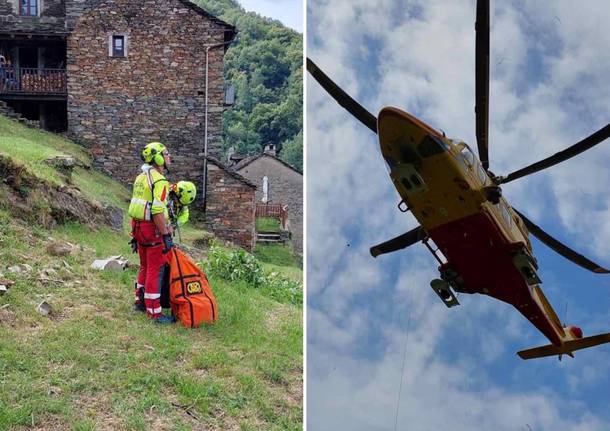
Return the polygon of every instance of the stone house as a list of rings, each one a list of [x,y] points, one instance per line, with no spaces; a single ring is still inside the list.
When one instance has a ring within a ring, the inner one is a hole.
[[[206,228],[214,232],[217,236],[230,241],[250,251],[254,249],[255,233],[255,218],[254,214],[256,185],[241,175],[229,169],[216,159],[208,157],[207,169],[208,173],[208,189],[209,193],[206,200],[206,213],[205,222]]]
[[[236,29],[187,0],[0,0],[0,54],[6,58],[7,64],[0,72],[0,99],[27,118],[40,121],[41,127],[56,132],[65,132],[71,138],[91,150],[95,166],[123,181],[130,182],[138,171],[140,150],[147,142],[158,140],[166,144],[173,158],[172,178],[191,180],[202,187],[205,136],[209,137],[207,147],[209,155],[218,155],[222,130],[222,114],[225,107],[223,67],[225,50],[236,34]]]
[[[288,209],[289,229],[292,234],[294,249],[297,254],[302,255],[303,251],[303,174],[277,157],[275,147],[272,143],[266,147],[263,153],[242,159],[230,167],[231,170],[246,178],[257,186],[255,196],[256,203],[275,204],[287,205]]]

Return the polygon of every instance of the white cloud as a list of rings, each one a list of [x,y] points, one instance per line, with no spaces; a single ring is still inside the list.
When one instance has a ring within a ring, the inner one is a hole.
[[[460,297],[461,306],[448,311],[426,285],[436,274],[434,261],[423,247],[373,259],[367,254],[370,246],[415,227],[415,219],[396,210],[399,197],[390,182],[379,153],[376,137],[336,105],[311,78],[308,83],[307,167],[308,291],[308,429],[394,430],[394,418],[405,342],[408,338],[406,367],[399,413],[399,429],[600,430],[610,427],[609,415],[594,402],[608,380],[607,349],[599,348],[577,355],[577,360],[522,362],[514,358],[514,351],[543,343],[543,338],[510,306],[477,295]],[[610,87],[606,84],[610,62],[610,32],[606,31],[610,10],[605,1],[590,1],[576,7],[572,1],[517,0],[510,2],[492,2],[490,135],[492,171],[504,174],[565,148],[610,121]],[[320,67],[375,115],[386,104],[404,108],[434,126],[475,146],[474,127],[474,1],[342,0],[308,1],[308,54]],[[609,141],[569,162],[504,187],[505,195],[539,224],[558,223],[566,230],[557,234],[580,250],[608,263],[607,245],[610,240]],[[573,289],[560,294],[573,300],[572,317],[587,321],[587,306]],[[590,330],[608,329],[609,311],[600,316],[591,316]],[[554,283],[564,286],[549,267],[542,269]],[[608,297],[599,300],[609,310]]]

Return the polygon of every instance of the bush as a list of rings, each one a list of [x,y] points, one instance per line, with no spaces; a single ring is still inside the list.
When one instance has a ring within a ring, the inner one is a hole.
[[[286,302],[298,305],[302,304],[303,300],[302,284],[289,279],[276,272],[266,273],[261,264],[254,256],[242,250],[226,251],[218,247],[213,246],[210,249],[208,260],[205,265],[207,271],[229,281],[244,281],[254,288],[260,289],[261,292],[279,302]]]

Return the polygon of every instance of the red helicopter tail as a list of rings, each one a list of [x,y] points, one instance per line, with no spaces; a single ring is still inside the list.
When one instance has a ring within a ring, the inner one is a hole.
[[[610,342],[610,333],[603,334],[566,341],[560,347],[552,344],[533,348],[516,352],[523,360],[558,355],[561,360],[561,355],[566,354],[572,357],[574,351],[583,349]]]

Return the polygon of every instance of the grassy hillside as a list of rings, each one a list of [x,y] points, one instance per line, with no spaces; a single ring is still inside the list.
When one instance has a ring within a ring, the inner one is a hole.
[[[66,181],[58,171],[43,162],[47,158],[60,155],[70,155],[76,158],[82,165],[90,166],[90,158],[85,149],[73,143],[54,134],[29,128],[0,115],[0,154],[5,156],[26,167],[28,171],[40,178],[56,185],[65,185]],[[108,177],[94,170],[76,167],[73,176],[74,183],[88,198],[109,203],[124,208],[125,204],[130,197],[129,191]]]
[[[219,305],[220,320],[215,325],[189,331],[177,325],[159,327],[131,309],[137,258],[129,252],[127,230],[116,232],[104,227],[96,230],[82,224],[68,223],[47,230],[19,217],[4,200],[0,205],[0,278],[15,282],[0,299],[0,429],[77,430],[174,430],[224,429],[229,430],[300,430],[302,426],[302,320],[300,307],[271,299],[263,289],[255,289],[244,281],[227,281],[212,273],[208,274]],[[0,156],[7,157],[49,182],[60,186],[65,180],[41,161],[50,155],[71,154],[87,165],[90,157],[80,147],[53,135],[25,128],[0,116]],[[123,187],[93,170],[76,169],[73,181],[87,197],[123,207],[130,194]],[[93,259],[122,253],[135,265],[123,272],[98,272],[88,269]],[[69,256],[55,257],[47,253],[47,244],[60,240],[76,245]],[[36,306],[44,299],[55,309],[49,317],[37,313]],[[31,268],[15,274],[7,269],[16,264],[29,264]],[[184,236],[195,239],[199,232],[191,226]],[[295,267],[278,266],[279,270],[294,275]]]

